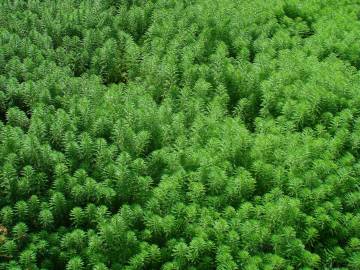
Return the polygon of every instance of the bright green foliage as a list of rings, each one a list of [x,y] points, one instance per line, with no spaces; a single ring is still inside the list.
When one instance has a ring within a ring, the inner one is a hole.
[[[131,0],[27,0],[0,0],[0,270],[30,269],[107,270],[161,269],[165,270],[310,269],[360,269],[360,2],[355,0]]]

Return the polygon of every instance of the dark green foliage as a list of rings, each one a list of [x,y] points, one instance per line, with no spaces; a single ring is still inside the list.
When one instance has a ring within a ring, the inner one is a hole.
[[[100,0],[26,1],[4,0],[0,2],[0,270],[30,269],[107,270],[161,269],[166,270],[194,269],[246,270],[257,269],[360,269],[360,26],[360,2],[353,0],[272,0],[193,0]]]

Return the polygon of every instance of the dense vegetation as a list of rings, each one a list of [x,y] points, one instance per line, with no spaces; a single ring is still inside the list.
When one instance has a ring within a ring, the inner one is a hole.
[[[223,269],[360,269],[360,54],[360,1],[356,0],[132,0],[0,0],[0,269],[65,269],[69,270],[142,269]]]

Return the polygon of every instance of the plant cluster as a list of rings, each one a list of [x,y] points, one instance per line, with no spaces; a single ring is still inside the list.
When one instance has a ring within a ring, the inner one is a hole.
[[[25,269],[112,270],[158,269],[167,270],[194,269],[245,270],[266,269],[360,269],[360,2],[355,0],[75,0],[1,0],[0,5],[0,269],[9,270]]]

